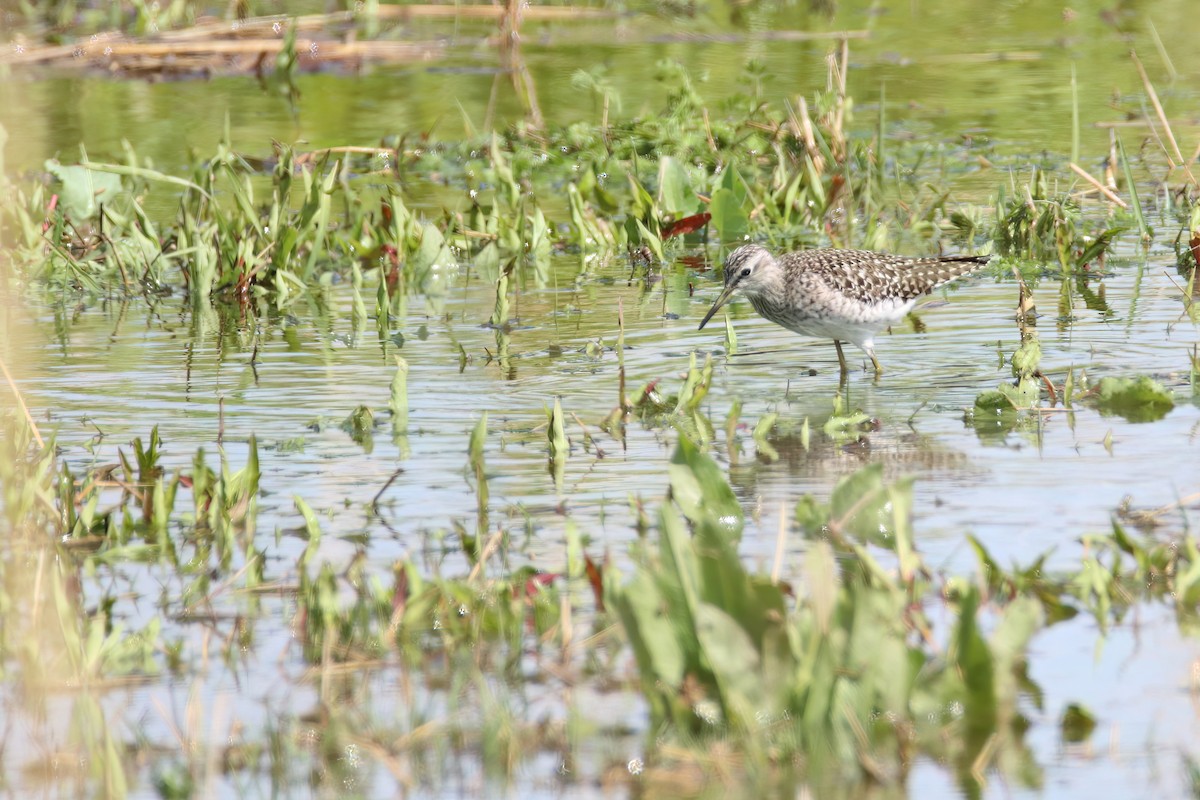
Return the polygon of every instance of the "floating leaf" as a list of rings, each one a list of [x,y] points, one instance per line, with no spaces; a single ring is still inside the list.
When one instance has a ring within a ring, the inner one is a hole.
[[[1097,722],[1093,714],[1081,705],[1070,702],[1064,711],[1060,724],[1062,740],[1069,743],[1080,743],[1085,741],[1090,737],[1096,726]]]
[[[1116,415],[1134,423],[1155,421],[1163,418],[1175,407],[1172,393],[1157,382],[1145,376],[1134,378],[1103,378],[1084,396],[1084,400],[1106,416]]]
[[[1011,395],[1001,391],[993,389],[984,391],[977,395],[974,404],[977,412],[990,413],[1013,410],[1015,406]]]

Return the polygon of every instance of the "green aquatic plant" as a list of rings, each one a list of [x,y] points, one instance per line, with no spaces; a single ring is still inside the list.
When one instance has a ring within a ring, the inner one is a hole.
[[[387,140],[381,147],[305,152],[277,143],[268,159],[233,152],[228,132],[212,153],[196,156],[182,175],[166,175],[126,146],[122,164],[88,160],[54,166],[55,175],[17,182],[13,202],[0,206],[0,239],[15,244],[14,273],[27,286],[132,294],[185,289],[198,309],[212,300],[286,307],[316,293],[339,276],[351,278],[358,291],[353,311],[358,333],[366,326],[366,288],[375,290],[377,334],[385,342],[407,296],[419,293],[432,313],[440,313],[452,275],[467,267],[497,287],[492,325],[506,324],[508,293],[532,280],[539,288],[549,281],[548,257],[556,249],[577,250],[583,259],[631,251],[637,263],[660,264],[709,239],[730,245],[751,237],[786,244],[828,236],[838,243],[888,247],[894,232],[923,228],[921,247],[929,248],[948,206],[944,190],[932,202],[916,201],[876,167],[869,140],[853,138],[847,127],[853,103],[844,91],[844,53],[829,90],[794,108],[734,99],[717,107],[705,106],[695,81],[676,64],[661,64],[660,75],[670,90],[662,113],[615,121],[606,128],[575,124],[533,134],[525,128],[488,132],[463,142]],[[433,203],[417,186],[436,181],[442,187]],[[861,229],[847,220],[869,220]]]
[[[1097,409],[1104,416],[1119,416],[1131,422],[1152,422],[1163,418],[1174,409],[1175,403],[1172,393],[1156,381],[1146,376],[1140,376],[1133,378],[1103,377],[1080,398],[1082,402]]]
[[[1051,194],[1045,172],[1035,168],[1025,186],[1013,185],[1011,198],[997,197],[996,226],[993,234],[996,252],[1003,256],[1011,256],[1045,265],[1049,262],[1057,263],[1062,271],[1069,273],[1081,268],[1104,256],[1125,228],[1115,225],[1103,228],[1094,233],[1086,234],[1082,231],[1083,215],[1078,203],[1070,194]]]
[[[986,743],[999,736],[1005,748],[1021,752],[1022,717],[1017,710],[1026,642],[1044,623],[1040,604],[1023,597],[986,612],[996,618],[986,637],[978,617],[985,613],[978,589],[966,586],[947,607],[953,616],[951,636],[943,649],[911,635],[930,628],[924,612],[911,598],[928,596],[928,571],[913,548],[909,519],[911,483],[884,484],[876,467],[840,483],[829,506],[807,500],[800,511],[805,527],[817,536],[806,559],[805,584],[792,602],[785,586],[747,570],[736,554],[738,528],[730,526],[724,505],[692,502],[687,498],[721,496],[728,486],[713,463],[682,439],[674,460],[671,501],[659,508],[656,542],[649,543],[632,580],[606,583],[606,604],[615,610],[632,645],[658,733],[687,742],[736,741],[752,759],[783,760],[801,756],[813,775],[902,775],[911,744],[954,761],[965,784]],[[880,517],[890,521],[883,543],[900,560],[899,574],[890,572],[856,540],[861,535],[879,543]],[[950,704],[962,712],[947,716]]]

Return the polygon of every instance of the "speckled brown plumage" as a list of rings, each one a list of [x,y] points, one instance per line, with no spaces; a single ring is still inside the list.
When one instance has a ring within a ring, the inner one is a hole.
[[[728,257],[724,271],[724,289],[700,325],[701,329],[735,291],[741,291],[761,316],[800,334],[834,339],[843,371],[847,370],[839,342],[851,341],[865,351],[879,373],[881,369],[874,353],[873,338],[876,333],[901,320],[914,306],[918,298],[954,279],[982,267],[989,259],[984,256],[963,256],[910,258],[861,250],[823,249],[791,252],[775,258],[765,248],[754,244],[741,246]]]

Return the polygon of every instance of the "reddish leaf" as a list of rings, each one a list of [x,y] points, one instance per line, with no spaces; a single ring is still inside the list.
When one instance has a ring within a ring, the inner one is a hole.
[[[702,212],[674,221],[663,228],[661,237],[664,241],[673,237],[694,232],[704,227],[711,220],[711,212]]]
[[[586,574],[594,594],[597,610],[602,613],[605,611],[605,607],[603,597],[603,579],[600,567],[593,561],[591,557],[585,554],[585,562]]]
[[[59,198],[58,194],[53,194],[47,204],[46,209],[47,215],[53,214],[57,206]],[[49,219],[43,220],[42,231],[44,233],[51,227],[51,223]]]
[[[1200,232],[1193,232],[1189,242],[1190,248],[1197,265],[1200,265]]]
[[[549,585],[555,580],[563,576],[561,573],[538,573],[527,579],[523,587],[523,596],[527,598],[535,596],[541,589]],[[518,589],[514,587],[513,592],[514,597],[518,596]]]
[[[398,286],[400,275],[400,263],[398,251],[396,247],[390,243],[382,245],[382,252],[386,255],[390,262],[390,267],[385,277],[385,281],[387,292],[390,297],[394,295]]]

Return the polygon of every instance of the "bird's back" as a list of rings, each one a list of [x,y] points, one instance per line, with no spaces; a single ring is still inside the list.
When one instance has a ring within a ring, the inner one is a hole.
[[[882,302],[907,302],[932,291],[943,284],[981,268],[988,262],[988,256],[958,256],[911,258],[863,250],[825,248],[788,253],[778,260],[785,273],[785,282],[796,287],[825,288],[853,301],[870,305]]]

